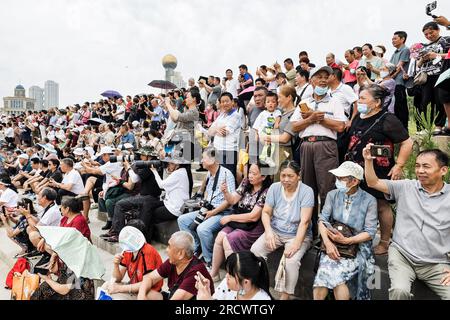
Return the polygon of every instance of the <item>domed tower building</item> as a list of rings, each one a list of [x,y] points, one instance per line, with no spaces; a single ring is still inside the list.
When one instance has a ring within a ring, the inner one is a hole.
[[[187,86],[186,85],[186,84],[183,80],[182,76],[179,72],[175,72],[175,70],[178,64],[177,58],[173,55],[172,54],[168,54],[164,56],[162,60],[162,64],[165,70],[165,80],[170,82],[174,84],[179,88]]]
[[[165,80],[168,81],[172,82],[175,74],[174,70],[176,69],[177,65],[177,61],[176,57],[170,54],[166,55],[165,55],[162,60],[162,64],[165,70]]]

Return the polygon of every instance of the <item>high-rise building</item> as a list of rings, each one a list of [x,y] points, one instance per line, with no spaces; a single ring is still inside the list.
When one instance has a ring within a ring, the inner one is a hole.
[[[35,99],[27,98],[25,94],[25,88],[21,85],[19,85],[15,88],[13,97],[3,97],[4,103],[4,108],[2,111],[2,113],[9,115],[13,114],[18,115],[24,112],[29,111],[35,111]]]
[[[53,107],[59,107],[59,84],[51,80],[49,80],[45,82],[44,103],[45,109],[49,109]]]
[[[179,88],[187,87],[186,86],[186,82],[184,81],[182,76],[180,72],[174,72],[174,73],[171,79],[172,80],[171,82],[177,86]]]
[[[35,107],[36,110],[43,110],[44,108],[44,89],[39,87],[40,86],[33,86],[29,88],[29,97],[36,100]]]

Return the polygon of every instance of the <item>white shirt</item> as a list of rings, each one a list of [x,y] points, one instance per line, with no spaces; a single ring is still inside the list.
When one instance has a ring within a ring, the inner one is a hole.
[[[305,83],[302,87],[296,86],[296,91],[298,96],[300,96],[302,93],[303,92],[301,99],[304,100],[308,98],[312,97],[314,91],[312,85],[308,84],[310,83]]]
[[[325,112],[325,118],[344,122],[348,120],[346,116],[345,117],[344,106],[336,99],[332,99],[328,94],[320,101],[316,103],[313,97],[301,101],[301,103],[306,103],[310,109]],[[337,140],[337,132],[328,128],[327,128],[320,124],[311,124],[304,130],[299,132],[300,138],[304,138],[310,136],[324,136]],[[299,107],[297,107],[292,116],[290,121],[297,121],[302,119],[301,112]]]
[[[118,105],[117,108],[117,113],[122,113],[117,115],[116,120],[124,120],[125,118],[125,116],[126,106],[122,104],[123,105]]]
[[[165,190],[165,195],[164,204],[168,211],[177,217],[181,215],[181,208],[185,201],[189,199],[189,182],[187,173],[185,168],[181,168],[176,170],[172,173],[165,179],[161,181],[159,174],[155,173],[155,178],[160,188]]]
[[[38,214],[39,220],[38,226],[54,226],[58,227],[60,226],[60,222],[62,218],[62,215],[60,211],[59,206],[55,203],[52,207],[48,209],[48,210],[44,215],[44,210],[39,216]]]
[[[342,83],[334,90],[330,90],[330,94],[332,98],[332,99],[336,99],[344,106],[344,110],[347,115],[350,115],[350,110],[352,105],[358,100],[358,96],[349,85],[343,84]]]
[[[9,128],[6,128],[5,132],[5,136],[9,138],[14,138],[14,129],[11,127],[7,127]]]
[[[237,90],[239,89],[239,84],[238,80],[234,79],[230,79],[232,80],[226,80],[225,85],[226,92],[228,92],[232,94],[233,98],[237,98],[238,96]]]
[[[9,188],[8,188],[2,192],[0,196],[0,202],[5,204],[3,205],[8,208],[13,208],[17,207],[17,203],[19,199],[19,195],[16,192]]]
[[[102,186],[104,192],[105,194],[109,187],[113,187],[115,182],[112,177],[112,176],[120,178],[123,167],[121,163],[119,162],[114,163],[108,162],[98,168],[102,172],[102,174],[107,176]]]
[[[200,88],[199,92],[202,99],[205,103],[206,105],[208,98],[208,94],[207,90],[203,87],[204,88]]]
[[[221,113],[211,126],[211,128],[215,128],[225,126],[228,133],[225,137],[215,135],[214,140],[214,146],[217,150],[230,151],[238,151],[239,147],[239,139],[241,127],[241,117],[236,110],[233,110],[228,113]]]
[[[74,169],[72,169],[72,170],[64,174],[64,175],[63,179],[61,183],[64,184],[72,184],[72,188],[69,191],[78,195],[82,194],[84,191],[84,186],[83,181],[79,172]]]
[[[265,128],[270,128],[268,121],[269,118],[274,118],[275,121],[277,119],[275,118],[281,117],[282,114],[280,110],[276,109],[274,112],[270,112],[266,110],[265,110],[259,114],[255,121],[253,125],[253,129],[257,130],[259,135],[263,134]],[[276,122],[274,121],[271,128],[273,129],[273,127],[275,123]],[[264,133],[267,134],[269,133]]]
[[[238,292],[232,290],[228,288],[227,283],[227,279],[225,278],[219,285],[215,291],[213,298],[215,300],[237,300]],[[252,298],[251,300],[271,300],[270,296],[263,290],[261,288]]]

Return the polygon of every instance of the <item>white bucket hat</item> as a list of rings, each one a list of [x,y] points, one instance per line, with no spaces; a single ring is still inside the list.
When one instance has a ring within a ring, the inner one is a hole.
[[[351,176],[359,180],[363,180],[364,176],[364,170],[361,166],[356,163],[349,161],[344,161],[338,168],[328,171],[337,177],[344,177]]]

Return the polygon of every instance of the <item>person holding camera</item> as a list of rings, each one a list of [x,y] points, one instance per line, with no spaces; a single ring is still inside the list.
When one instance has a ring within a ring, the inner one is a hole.
[[[147,147],[143,147],[136,152],[140,157],[140,161],[135,162],[129,170],[128,172],[132,179],[133,183],[139,183],[140,187],[139,194],[122,199],[115,204],[111,228],[108,233],[101,235],[100,237],[109,242],[118,242],[118,235],[125,225],[127,213],[134,210],[138,211],[140,217],[145,217],[149,214],[149,210],[153,208],[155,203],[159,202],[159,198],[161,194],[161,190],[156,181],[155,175],[151,169],[154,164],[148,162],[148,161],[158,157],[153,148]]]
[[[421,29],[425,37],[429,42],[421,51],[417,65],[420,69],[420,72],[426,74],[426,81],[421,88],[421,101],[418,112],[425,114],[428,106],[431,102],[431,114],[432,120],[437,115],[435,122],[436,128],[433,134],[440,134],[445,124],[446,116],[442,102],[439,97],[439,88],[435,87],[437,80],[442,72],[443,62],[450,48],[450,37],[444,37],[440,35],[440,26],[435,22],[429,22]]]
[[[370,292],[367,286],[369,277],[373,274],[375,261],[373,256],[372,243],[377,230],[377,203],[375,197],[360,189],[359,185],[364,176],[364,169],[359,165],[350,161],[346,161],[337,168],[329,171],[336,177],[336,189],[329,192],[323,209],[319,217],[319,231],[321,235],[323,244],[321,250],[319,263],[313,287],[315,300],[324,300],[327,296],[329,290],[333,290],[335,300],[348,300],[352,297],[358,300],[370,300]],[[348,230],[352,232],[344,232]]]
[[[200,211],[196,211],[181,215],[178,219],[178,223],[180,230],[191,232],[195,239],[195,251],[198,256],[202,252],[204,261],[207,265],[211,266],[214,241],[214,234],[222,228],[220,221],[223,217],[229,214],[228,208],[231,205],[225,200],[223,192],[220,191],[220,187],[225,181],[228,187],[228,192],[233,193],[235,190],[235,180],[233,175],[227,168],[220,166],[217,157],[216,150],[211,147],[207,147],[203,153],[202,162],[204,168],[208,170],[207,178],[200,189],[205,193],[202,198]]]
[[[15,243],[21,247],[22,251],[14,257],[16,257],[28,253],[32,252],[34,248],[33,244],[30,241],[28,235],[26,231],[28,227],[29,219],[31,222],[33,218],[36,218],[36,213],[31,199],[23,198],[17,205],[16,212],[21,214],[17,219],[12,217],[11,215],[7,217],[6,215],[0,213],[0,218],[6,228],[6,233],[9,238]],[[12,227],[8,224],[8,220],[9,220],[15,223],[14,227]],[[27,213],[28,215],[23,214]]]
[[[181,209],[186,201],[189,200],[192,192],[193,180],[191,169],[191,162],[183,158],[174,156],[160,160],[163,162],[167,163],[167,172],[169,175],[166,179],[162,180],[155,167],[152,167],[152,171],[154,175],[159,188],[165,190],[164,200],[156,202],[151,209],[149,208],[146,215],[141,217],[143,220],[147,229],[147,237],[149,241],[152,239],[154,225],[166,221],[175,220],[182,214]]]
[[[375,165],[375,169],[378,175],[384,179],[399,180],[403,178],[403,168],[412,152],[413,143],[408,133],[400,121],[394,114],[390,113],[384,105],[385,100],[389,96],[389,92],[381,86],[376,84],[372,84],[361,88],[358,103],[358,113],[349,130],[345,141],[347,151],[344,158],[349,161],[353,161],[364,167],[364,160],[362,154],[363,147],[369,142],[387,147],[384,150],[385,154],[381,154],[376,160]],[[386,254],[388,249],[393,223],[393,213],[389,202],[385,199],[383,194],[372,189],[362,180],[361,185],[362,190],[367,191],[377,199],[378,212],[380,224],[381,241],[375,249],[375,254],[380,255]],[[400,147],[397,159],[394,158],[394,147],[398,143]]]
[[[227,202],[233,206],[233,213],[222,218],[219,222],[225,227],[217,235],[214,246],[211,276],[214,281],[220,279],[219,274],[220,267],[226,258],[230,256],[233,252],[248,251],[256,240],[264,233],[264,228],[261,221],[261,215],[265,202],[267,192],[272,182],[270,176],[262,174],[263,165],[255,163],[249,166],[248,176],[234,193],[229,193],[227,183],[222,184],[221,189]]]
[[[389,248],[388,270],[391,283],[389,293],[389,300],[408,300],[412,298],[411,289],[412,283],[417,279],[422,281],[443,300],[450,300],[450,219],[448,214],[450,210],[450,186],[443,181],[449,169],[449,156],[444,152],[438,149],[424,150],[419,153],[416,159],[415,170],[416,180],[405,180],[395,181],[379,178],[374,168],[373,144],[367,144],[363,151],[365,163],[365,176],[368,186],[386,195],[386,199],[391,199],[397,202],[396,222],[391,246]]]

